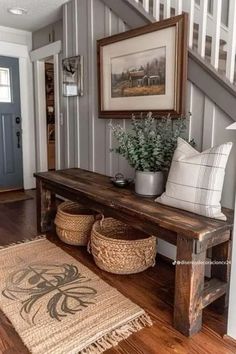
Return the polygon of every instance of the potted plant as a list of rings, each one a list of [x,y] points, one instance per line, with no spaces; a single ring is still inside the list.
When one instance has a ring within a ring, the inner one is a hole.
[[[180,136],[184,137],[186,130],[186,118],[172,119],[168,116],[155,118],[152,113],[148,113],[146,117],[142,117],[137,120],[134,115],[132,118],[131,129],[126,131],[119,125],[111,125],[114,136],[118,142],[118,146],[112,150],[126,158],[129,163],[136,171],[135,180],[135,192],[138,194],[148,196],[156,196],[161,194],[164,189],[164,173],[169,169],[174,151],[176,147],[178,137]]]

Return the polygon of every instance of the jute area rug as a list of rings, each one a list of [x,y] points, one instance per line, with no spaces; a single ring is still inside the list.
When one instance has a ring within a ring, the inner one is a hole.
[[[0,305],[1,309],[9,319],[31,353],[38,354],[88,354],[101,353],[117,344],[122,340],[146,326],[151,326],[152,322],[144,310],[125,297],[114,288],[110,286],[86,267],[44,237],[30,242],[8,247],[0,250]]]

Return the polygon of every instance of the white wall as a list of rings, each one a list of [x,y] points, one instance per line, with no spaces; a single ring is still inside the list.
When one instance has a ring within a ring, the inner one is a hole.
[[[33,82],[32,64],[29,57],[29,52],[32,46],[32,38],[30,32],[0,26],[0,55],[18,58],[19,60],[20,87],[21,105],[22,131],[23,157],[23,165],[24,189],[30,189],[35,187],[35,182],[33,176],[35,169],[35,129],[34,125]]]

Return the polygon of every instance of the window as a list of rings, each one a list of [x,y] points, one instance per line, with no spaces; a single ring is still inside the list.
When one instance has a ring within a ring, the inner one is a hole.
[[[6,103],[11,102],[11,92],[10,75],[10,71],[8,68],[4,68],[0,67],[0,102],[4,102]]]

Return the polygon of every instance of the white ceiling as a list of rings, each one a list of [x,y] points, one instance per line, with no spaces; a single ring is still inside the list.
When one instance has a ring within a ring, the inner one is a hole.
[[[62,12],[61,5],[67,2],[69,0],[0,0],[0,26],[6,26],[29,31],[33,31],[37,30],[62,18]],[[28,14],[20,16],[12,15],[6,10],[14,7],[18,7],[23,8],[28,10]]]

